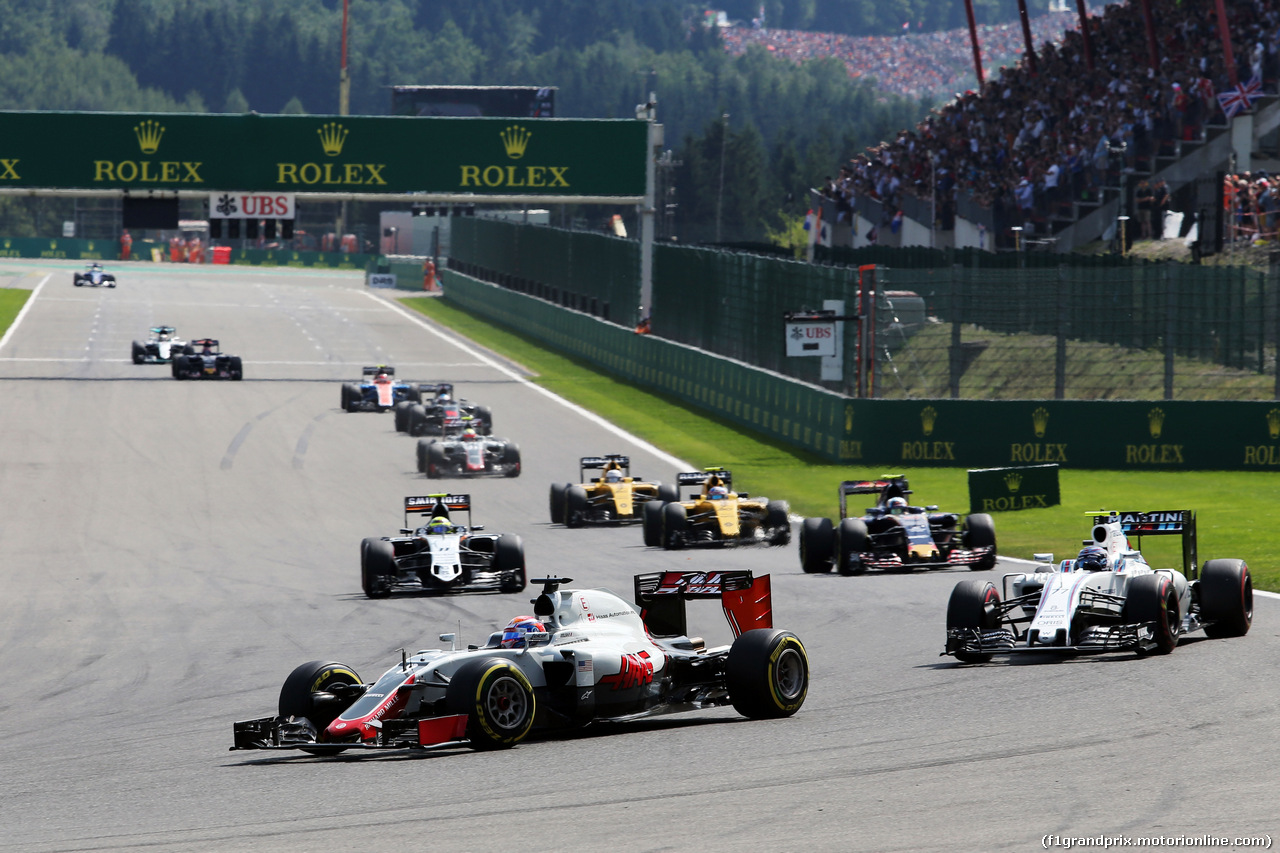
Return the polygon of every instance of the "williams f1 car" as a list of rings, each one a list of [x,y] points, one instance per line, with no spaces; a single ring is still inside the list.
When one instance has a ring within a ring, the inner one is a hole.
[[[464,399],[455,399],[451,382],[419,385],[420,400],[416,402],[398,403],[395,408],[395,424],[397,431],[406,432],[415,437],[430,435],[444,436],[461,431],[465,426],[469,426],[482,435],[491,435],[493,427],[492,413],[487,407],[481,406]]]
[[[361,544],[361,568],[362,588],[369,598],[379,598],[402,592],[422,592],[438,594],[476,591],[521,592],[526,586],[525,558],[521,536],[510,534],[481,534],[485,527],[471,524],[471,495],[434,494],[405,497],[405,524],[397,537],[365,538]],[[466,512],[466,524],[458,523],[457,514]],[[410,525],[411,516],[420,522],[415,526]]]
[[[390,411],[398,404],[404,402],[412,405],[420,400],[420,394],[418,389],[407,383],[395,382],[395,368],[387,365],[363,366],[361,383],[351,382],[343,383],[341,391],[341,408],[348,412],[373,411],[377,412]]]
[[[1170,653],[1182,637],[1201,628],[1209,638],[1244,636],[1251,626],[1253,608],[1251,574],[1243,559],[1212,559],[1197,567],[1195,514],[1188,510],[1093,513],[1093,529],[1078,557],[1053,565],[1052,553],[1036,554],[1036,570],[1003,576],[1004,598],[989,581],[970,579],[957,584],[948,602],[946,651],[962,662],[986,662],[997,654],[1020,652],[1095,652],[1132,651],[1140,655]],[[1182,569],[1153,569],[1127,537],[1168,536],[1182,538]]]
[[[551,522],[573,528],[589,524],[627,523],[640,521],[643,508],[650,502],[666,503],[679,500],[678,486],[638,480],[632,477],[629,466],[629,456],[611,454],[597,457],[584,457],[580,459],[580,483],[551,484],[549,501]],[[601,476],[586,476],[588,471],[599,471]]]
[[[144,342],[136,340],[132,342],[132,360],[134,364],[153,363],[169,363],[178,355],[183,353],[186,343],[176,337],[176,329],[170,325],[150,328],[150,337]]]
[[[709,468],[704,471],[677,474],[677,487],[700,486],[700,490],[691,495],[689,500],[664,503],[653,501],[645,504],[642,515],[643,538],[646,545],[674,549],[697,546],[749,544],[787,545],[790,541],[791,533],[788,504],[783,501],[771,501],[765,497],[752,498],[746,493],[732,492],[732,473],[724,468]]]
[[[417,445],[417,469],[429,478],[495,476],[518,477],[521,469],[520,449],[517,444],[506,439],[480,435],[475,429],[465,427],[462,434],[441,439],[419,439]]]
[[[242,362],[240,357],[221,353],[219,349],[219,341],[215,339],[201,339],[190,342],[184,349],[182,354],[175,355],[172,361],[172,374],[174,379],[218,379],[241,380],[243,376]]]
[[[114,274],[106,273],[100,263],[89,263],[84,272],[75,272],[73,282],[75,287],[86,286],[104,286],[111,288],[116,288],[116,280]]]
[[[856,575],[872,569],[891,571],[909,571],[919,566],[928,569],[965,566],[975,571],[994,568],[997,555],[994,521],[989,514],[975,513],[963,518],[960,514],[940,512],[937,506],[912,506],[906,499],[911,493],[906,477],[888,474],[877,480],[843,481],[839,488],[840,519],[837,526],[828,518],[805,518],[801,525],[799,550],[802,569],[808,573],[826,573],[834,567],[843,575]],[[877,503],[861,517],[849,517],[848,512],[848,495],[877,493]]]
[[[653,715],[730,705],[749,719],[785,718],[797,712],[806,698],[810,670],[804,646],[794,633],[773,628],[769,579],[741,571],[703,573],[654,573],[635,577],[637,608],[606,589],[562,589],[568,578],[545,578],[531,616],[519,616],[482,646],[457,649],[456,634],[439,635],[451,647],[407,653],[372,684],[365,683],[350,665],[319,660],[300,665],[286,678],[279,694],[278,715],[234,723],[232,749],[296,749],[320,755],[352,749],[411,748],[465,744],[479,750],[512,747],[533,731],[574,730],[596,721],[622,721]],[[708,647],[685,629],[685,599],[718,597],[735,635],[731,645]]]

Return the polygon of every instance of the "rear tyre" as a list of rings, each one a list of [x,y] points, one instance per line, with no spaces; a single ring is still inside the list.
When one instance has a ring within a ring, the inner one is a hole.
[[[734,640],[726,661],[726,684],[732,704],[741,715],[754,719],[782,718],[793,715],[802,705],[806,697],[809,678],[809,668],[806,651],[797,636],[788,631],[777,629],[754,629],[745,632]]]
[[[341,387],[341,406],[342,410],[349,412],[353,411],[352,402],[355,393],[358,393],[358,388],[351,383],[343,383]]]
[[[428,455],[430,446],[433,442],[426,439],[419,439],[416,446],[416,462],[418,473],[427,473],[428,469]]]
[[[393,412],[394,426],[397,432],[407,432],[409,425],[409,411],[415,403],[408,400],[402,400],[393,407]]]
[[[467,661],[455,672],[446,689],[446,704],[452,713],[468,715],[467,735],[473,748],[479,750],[508,748],[523,740],[531,729],[536,711],[536,701],[532,687],[524,673],[510,662],[499,657]]]
[[[657,490],[657,497],[659,502],[664,503],[679,502],[679,487],[675,484],[659,484]]]
[[[389,594],[391,584],[396,574],[394,548],[391,543],[380,538],[367,538],[362,541],[361,550],[361,570],[362,588],[368,598],[386,598]]]
[[[983,513],[975,513],[967,517],[962,535],[962,541],[966,548],[971,549],[982,547],[990,547],[993,551],[988,555],[983,557],[980,561],[970,564],[970,569],[976,571],[993,569],[996,563],[996,536],[993,518],[989,514]]]
[[[955,629],[990,631],[999,627],[999,620],[991,606],[999,604],[1000,598],[994,584],[984,580],[972,579],[958,582],[949,599],[946,618],[948,635]],[[978,663],[991,661],[993,654],[958,651],[954,654],[959,661],[970,663]]]
[[[494,564],[495,569],[503,574],[500,587],[502,593],[517,593],[523,591],[527,584],[525,558],[521,536],[510,534],[503,534],[496,541]]]
[[[769,544],[775,546],[784,546],[789,544],[791,540],[791,527],[789,517],[789,506],[783,501],[769,501],[766,506],[765,526],[769,539]]]
[[[145,356],[146,352],[145,345],[136,340],[132,342],[132,360],[134,364],[143,364],[145,360]]]
[[[473,418],[481,423],[476,431],[482,435],[493,435],[493,420],[491,410],[487,407],[481,406],[477,406],[474,410]]]
[[[566,493],[570,484],[558,484],[554,483],[550,485],[549,502],[549,511],[550,519],[552,524],[563,524],[565,519],[565,507]]]
[[[230,379],[235,381],[239,381],[243,379],[243,370],[241,357],[233,356],[229,360],[228,371]]]
[[[426,467],[425,473],[428,478],[437,478],[445,475],[446,462],[444,448],[433,441],[429,441],[427,450]]]
[[[664,506],[662,513],[662,547],[667,550],[679,550],[685,547],[685,533],[687,526],[687,514],[684,506],[680,503],[669,503]]]
[[[183,380],[185,376],[184,372],[186,368],[186,356],[182,355],[178,355],[173,358],[172,363],[171,370],[173,378],[177,380]]]
[[[564,513],[564,524],[570,528],[578,528],[584,526],[588,505],[588,497],[585,489],[579,485],[569,485],[565,492]]]
[[[1138,654],[1169,654],[1176,647],[1179,627],[1181,623],[1176,596],[1172,582],[1167,576],[1153,574],[1136,577],[1130,582],[1121,617],[1123,623],[1152,624],[1154,648],[1138,648]]]
[[[835,555],[834,560],[841,574],[846,576],[863,574],[867,569],[862,556],[869,550],[869,535],[864,521],[860,518],[844,518],[836,530]]]
[[[642,515],[642,528],[644,545],[650,547],[659,547],[662,543],[663,517],[664,502],[656,501],[649,501],[643,504]]]
[[[834,542],[834,533],[831,520],[827,518],[804,518],[801,525],[799,547],[802,570],[806,573],[828,573],[832,567],[831,561]]]
[[[426,411],[424,406],[420,404],[415,404],[409,409],[408,422],[408,431],[410,435],[415,437],[425,435],[427,428],[427,424]]]
[[[1207,560],[1202,569],[1198,585],[1201,615],[1208,624],[1204,628],[1206,636],[1212,638],[1236,637],[1245,635],[1250,630],[1253,612],[1253,594],[1250,571],[1245,561],[1234,559]]]
[[[504,451],[503,459],[503,463],[505,470],[503,475],[509,478],[514,478],[519,476],[521,471],[521,459],[520,450],[518,444],[512,443],[508,443]]]
[[[295,717],[307,719],[320,735],[344,711],[354,703],[355,695],[344,696],[342,692],[335,692],[335,688],[361,684],[361,679],[350,666],[340,663],[317,660],[305,663],[295,668],[286,679],[281,689],[278,702],[278,712],[281,717]],[[326,750],[324,754],[333,754],[333,750]]]

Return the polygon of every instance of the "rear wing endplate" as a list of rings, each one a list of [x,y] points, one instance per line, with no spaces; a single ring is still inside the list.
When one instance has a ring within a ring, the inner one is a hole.
[[[1140,550],[1141,536],[1178,536],[1182,537],[1183,570],[1188,579],[1195,579],[1198,573],[1197,537],[1195,512],[1190,510],[1167,511],[1102,511],[1091,514],[1095,526],[1118,520],[1124,533],[1137,539],[1136,547]]]
[[[635,601],[641,609],[641,618],[652,635],[661,637],[688,636],[685,603],[688,599],[719,598],[724,612],[735,637],[748,630],[772,627],[771,585],[768,574],[755,578],[750,571],[734,571],[717,572],[660,572],[635,575]]]

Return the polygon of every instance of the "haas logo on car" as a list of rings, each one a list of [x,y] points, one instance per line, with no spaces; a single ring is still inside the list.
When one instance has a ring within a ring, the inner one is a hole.
[[[621,668],[619,673],[602,677],[600,681],[601,685],[609,684],[613,690],[620,690],[644,686],[652,683],[654,676],[654,667],[647,652],[642,650],[638,653],[623,655],[621,659]]]

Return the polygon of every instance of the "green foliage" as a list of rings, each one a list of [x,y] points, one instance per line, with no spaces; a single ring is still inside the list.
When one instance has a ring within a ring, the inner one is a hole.
[[[766,226],[765,234],[768,241],[791,251],[792,255],[798,259],[804,259],[806,252],[809,232],[805,228],[805,215],[790,215],[780,210],[777,215],[780,225],[776,228]]]

